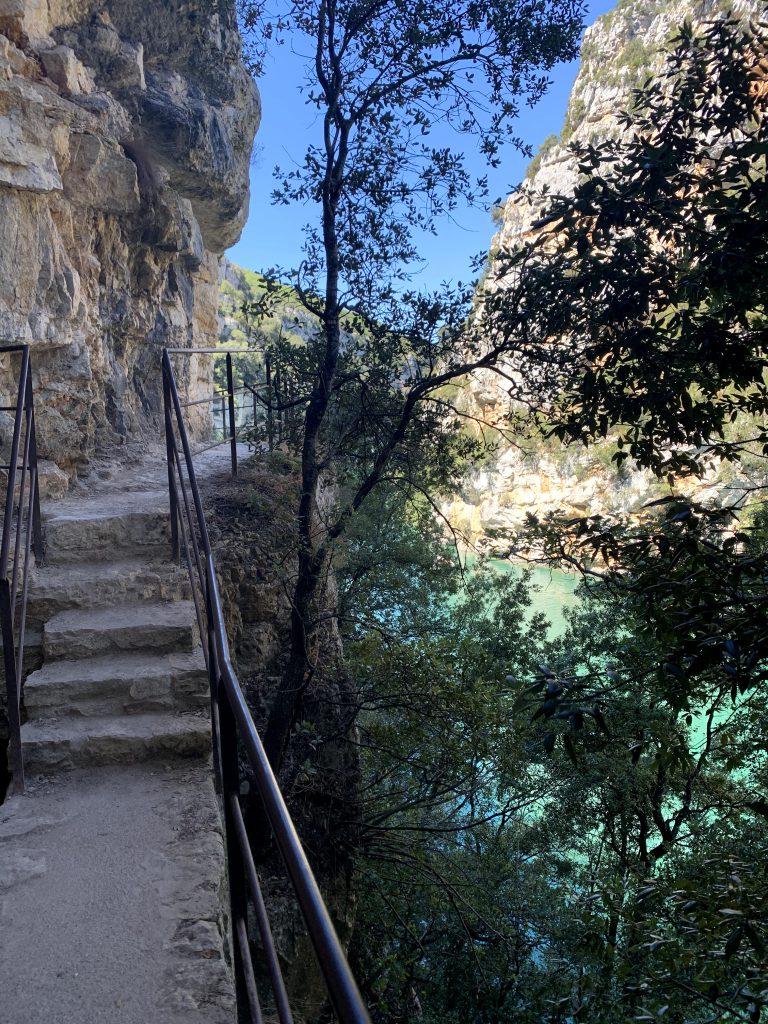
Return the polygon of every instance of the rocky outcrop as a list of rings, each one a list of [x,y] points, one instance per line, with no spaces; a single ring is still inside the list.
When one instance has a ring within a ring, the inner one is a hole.
[[[507,557],[516,553],[516,537],[524,529],[529,512],[541,516],[561,512],[573,517],[640,510],[645,500],[650,500],[653,482],[649,474],[628,472],[619,474],[608,463],[582,454],[559,453],[555,454],[525,453],[513,446],[502,450],[467,476],[460,489],[442,508],[446,518],[469,545],[480,552],[499,557]]]
[[[644,505],[672,493],[668,484],[655,478],[651,472],[623,465],[620,471],[610,460],[616,448],[609,442],[589,448],[563,449],[553,444],[537,450],[503,445],[485,462],[466,475],[459,490],[442,505],[443,514],[470,547],[493,556],[508,557],[519,553],[518,538],[530,513],[542,518],[554,513],[574,518],[590,515],[608,517],[616,515],[642,518],[648,514]],[[735,504],[757,482],[768,486],[768,476],[761,465],[748,463],[740,466],[714,464],[703,479],[690,478],[676,481],[675,493],[715,505]]]
[[[249,157],[259,117],[258,91],[242,65],[233,0],[163,0],[0,0],[0,344],[27,342],[33,346],[39,454],[69,477],[84,472],[99,450],[157,431],[160,402],[160,347],[211,344],[217,336],[218,255],[238,238],[247,213]],[[208,385],[208,362],[197,358],[178,368],[189,391]],[[0,380],[2,405],[13,391],[13,364],[6,361]]]
[[[663,61],[664,48],[685,21],[698,24],[726,13],[743,18],[758,17],[765,12],[762,0],[619,0],[614,9],[596,20],[585,32],[581,50],[579,71],[570,96],[562,130],[545,142],[527,170],[527,183],[532,193],[567,195],[574,189],[578,175],[577,166],[569,147],[572,142],[595,143],[620,136],[619,114],[629,106],[632,90],[638,88]],[[539,213],[524,196],[517,192],[509,196],[503,208],[500,229],[491,246],[492,250],[515,245],[528,234]]]
[[[569,147],[570,142],[593,143],[621,134],[619,114],[628,107],[632,93],[663,60],[662,48],[686,19],[695,24],[728,12],[744,19],[765,13],[762,0],[621,0],[613,10],[600,18],[585,32],[578,75],[573,88],[561,134],[548,138],[528,169],[526,187],[509,196],[501,211],[499,231],[491,243],[489,286],[503,288],[505,284],[494,267],[494,254],[530,238],[548,195],[570,195],[578,179],[578,167]],[[560,510],[570,515],[639,512],[644,503],[660,496],[662,488],[649,474],[625,465],[620,474],[611,463],[611,440],[590,450],[566,450],[551,442],[526,453],[519,445],[509,445],[502,435],[497,451],[467,475],[459,492],[443,508],[447,516],[472,544],[503,556],[514,550],[514,540],[529,512],[542,516]],[[489,372],[469,382],[466,392],[467,414],[493,426],[506,422],[510,399],[499,378]],[[696,497],[722,500],[749,483],[736,477],[731,466],[697,486],[681,484],[677,490],[695,491]]]

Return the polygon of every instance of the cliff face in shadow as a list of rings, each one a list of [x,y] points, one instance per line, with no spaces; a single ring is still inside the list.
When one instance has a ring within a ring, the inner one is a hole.
[[[61,492],[101,449],[159,432],[160,347],[211,344],[217,336],[217,257],[238,238],[247,213],[249,157],[260,114],[258,91],[241,63],[234,0],[45,0],[0,0],[0,344],[26,342],[32,345],[39,443],[44,491]],[[191,392],[203,386],[209,371],[207,360],[189,360],[184,382]],[[14,364],[6,359],[0,376],[1,404],[7,404],[14,387]],[[5,442],[8,417],[0,427]]]

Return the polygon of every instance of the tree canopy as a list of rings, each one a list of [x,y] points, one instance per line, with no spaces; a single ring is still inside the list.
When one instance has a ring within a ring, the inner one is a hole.
[[[509,339],[510,364],[525,375],[525,393],[551,431],[565,442],[590,443],[614,431],[623,450],[616,461],[628,458],[659,473],[700,473],[712,456],[735,460],[749,441],[768,442],[760,420],[768,408],[765,374],[767,344],[765,251],[768,231],[766,36],[759,28],[744,34],[736,23],[721,18],[697,32],[686,26],[672,44],[661,72],[633,96],[632,109],[620,117],[617,137],[570,147],[582,177],[571,196],[547,198],[523,191],[541,210],[532,239],[512,252],[498,252],[496,276],[506,279],[507,286],[486,294],[479,330],[500,332]],[[752,438],[728,440],[727,428],[742,412],[758,418]],[[510,283],[526,289],[521,303]]]
[[[265,746],[274,765],[280,762],[302,696],[316,669],[315,606],[333,547],[365,500],[385,477],[399,486],[427,490],[430,479],[449,476],[463,447],[456,431],[440,429],[451,406],[439,389],[478,366],[493,365],[499,354],[492,342],[468,347],[458,341],[472,296],[471,286],[423,295],[406,286],[418,260],[417,232],[430,231],[460,204],[486,201],[486,178],[472,179],[464,152],[472,144],[491,162],[505,139],[522,146],[513,131],[518,103],[537,99],[547,85],[546,72],[555,62],[575,55],[584,7],[582,0],[443,0],[413,3],[409,0],[298,0],[271,8],[267,0],[248,0],[243,5],[243,23],[257,47],[288,39],[298,52],[307,51],[306,101],[318,110],[318,137],[309,143],[300,166],[277,175],[276,202],[312,204],[317,214],[305,229],[304,260],[288,278],[307,309],[318,317],[318,331],[296,358],[295,404],[304,410],[301,499],[298,510],[298,569],[293,594],[291,658],[265,730]],[[354,485],[321,513],[319,494],[327,475],[354,463]]]
[[[615,439],[617,464],[629,459],[674,483],[687,476],[704,477],[715,465],[749,463],[749,474],[722,504],[696,502],[676,493],[648,508],[645,525],[590,516],[539,526],[552,555],[583,566],[598,559],[605,581],[618,592],[628,584],[624,570],[632,565],[631,585],[646,601],[646,628],[667,644],[664,670],[680,704],[701,693],[697,683],[714,675],[738,692],[765,680],[765,564],[756,516],[768,478],[764,467],[768,449],[766,362],[768,347],[765,247],[768,240],[768,120],[766,116],[766,32],[757,26],[744,33],[737,23],[720,18],[696,33],[686,26],[674,41],[660,75],[633,96],[633,109],[622,118],[622,135],[599,144],[572,147],[583,176],[572,197],[545,198],[535,238],[498,257],[499,270],[515,287],[487,291],[478,328],[509,339],[512,396],[532,409],[540,428],[568,443],[590,445],[610,434]]]

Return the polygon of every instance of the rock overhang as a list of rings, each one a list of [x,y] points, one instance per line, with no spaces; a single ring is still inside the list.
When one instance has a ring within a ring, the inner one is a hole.
[[[160,406],[159,350],[163,346],[209,345],[217,332],[217,258],[239,235],[247,214],[250,155],[260,113],[258,90],[241,62],[234,0],[211,5],[201,0],[44,0],[0,0],[0,343],[29,342],[33,347],[40,455],[72,475],[86,471],[95,453],[158,430]],[[205,374],[191,368],[183,385],[193,391],[204,386]],[[0,391],[13,391],[12,367],[0,374]]]

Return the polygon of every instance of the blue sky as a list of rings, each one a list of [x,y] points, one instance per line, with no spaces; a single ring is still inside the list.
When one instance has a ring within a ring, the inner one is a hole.
[[[228,253],[230,260],[249,269],[260,270],[273,266],[292,267],[300,262],[303,227],[315,212],[309,207],[272,207],[269,197],[273,187],[272,170],[276,164],[287,166],[302,159],[308,135],[317,131],[317,112],[305,105],[297,89],[303,82],[303,62],[282,46],[276,59],[270,59],[258,84],[262,95],[263,113],[251,168],[251,197],[249,218],[240,240]],[[482,210],[460,210],[454,221],[443,221],[436,237],[425,235],[419,243],[426,264],[414,281],[422,287],[431,288],[446,280],[469,280],[472,256],[488,249],[494,229],[489,213]],[[578,65],[576,61],[554,68],[550,92],[533,108],[523,107],[517,122],[517,134],[535,149],[551,134],[560,131]],[[478,175],[488,173],[492,197],[505,197],[522,178],[528,161],[510,146],[498,170],[487,169],[479,156],[469,166]],[[590,0],[587,24],[616,5],[615,0]]]

